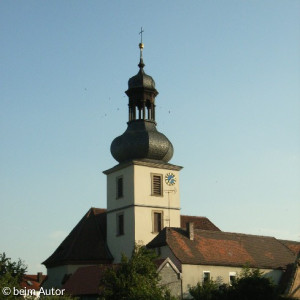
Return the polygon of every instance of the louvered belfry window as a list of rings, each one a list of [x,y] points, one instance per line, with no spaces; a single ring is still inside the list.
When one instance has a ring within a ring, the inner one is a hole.
[[[158,174],[152,174],[152,195],[159,196],[163,195],[162,194],[162,175]]]

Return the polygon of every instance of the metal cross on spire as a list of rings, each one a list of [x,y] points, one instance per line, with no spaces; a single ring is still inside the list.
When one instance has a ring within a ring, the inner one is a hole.
[[[138,66],[141,68],[142,68],[146,65],[143,63],[143,58],[142,53],[144,46],[143,42],[142,41],[142,35],[144,31],[142,27],[141,26],[141,31],[139,33],[141,36],[141,42],[139,43],[140,53],[140,62]]]
[[[142,26],[141,28],[141,31],[139,33],[141,36],[141,45],[142,43],[142,35],[144,31]]]

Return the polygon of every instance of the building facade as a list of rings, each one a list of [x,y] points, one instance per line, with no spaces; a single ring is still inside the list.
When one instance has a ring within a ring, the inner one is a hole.
[[[212,278],[226,284],[230,284],[246,264],[253,268],[259,268],[276,283],[280,283],[282,276],[290,265],[294,264],[296,256],[300,249],[300,243],[280,241],[274,238],[223,232],[206,218],[180,215],[180,171],[183,167],[169,163],[173,155],[173,145],[166,136],[157,130],[156,115],[156,98],[158,94],[153,78],[144,72],[143,52],[144,44],[139,44],[140,53],[139,70],[137,74],[129,79],[126,94],[128,98],[128,117],[127,128],[123,134],[115,138],[111,145],[111,154],[119,164],[103,172],[107,177],[107,209],[91,208],[56,250],[44,263],[47,268],[48,280],[44,283],[44,287],[59,287],[66,286],[77,295],[89,296],[85,286],[80,287],[89,277],[96,285],[103,271],[103,266],[119,263],[123,254],[130,257],[136,243],[142,244],[156,251],[162,259],[158,269],[162,277],[162,283],[171,289],[173,294],[179,298],[188,297],[188,287]],[[90,290],[93,295],[97,295],[97,285]],[[85,276],[85,280],[80,280],[81,276]]]

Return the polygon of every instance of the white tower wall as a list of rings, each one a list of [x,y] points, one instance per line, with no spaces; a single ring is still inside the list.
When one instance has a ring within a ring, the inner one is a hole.
[[[179,171],[182,167],[164,163],[158,163],[144,162],[136,160],[132,162],[117,166],[104,172],[107,176],[107,240],[108,246],[114,258],[114,262],[120,262],[122,252],[128,257],[130,257],[135,243],[137,243],[145,245],[153,239],[158,233],[154,231],[154,213],[158,213],[162,215],[161,227],[180,227],[180,202],[179,179]],[[158,196],[154,196],[152,192],[152,174],[161,175],[162,181],[162,193]],[[117,199],[117,179],[123,177],[123,197]],[[124,217],[124,234],[118,236],[118,217],[121,213]],[[165,178],[166,173],[171,173],[175,175],[176,183],[171,186],[167,185]]]

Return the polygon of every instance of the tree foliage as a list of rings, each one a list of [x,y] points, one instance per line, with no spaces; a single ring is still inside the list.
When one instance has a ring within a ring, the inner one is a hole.
[[[20,288],[20,284],[25,273],[27,269],[27,267],[21,259],[19,259],[15,262],[11,261],[11,258],[8,258],[5,253],[0,254],[0,286],[1,288],[6,287],[11,289],[16,288]],[[8,300],[10,299],[14,299],[15,297],[11,295],[6,295],[8,296],[3,295],[2,290],[0,292],[0,300],[4,299]]]
[[[190,287],[189,291],[191,296],[196,300],[216,300],[220,299],[219,285],[213,280],[208,280],[210,281],[206,281],[201,284],[198,282],[195,287]]]
[[[154,252],[141,246],[136,246],[129,260],[124,254],[120,264],[114,268],[109,268],[105,273],[102,280],[101,285],[103,292],[103,299],[110,300],[120,300],[124,299],[129,300],[171,300],[172,298],[169,292],[163,287],[159,285],[159,276],[157,272],[157,268],[153,261],[158,257]]]
[[[276,291],[276,287],[273,283],[268,277],[264,277],[262,272],[258,269],[251,269],[247,267],[242,270],[242,272],[238,278],[233,284],[232,288],[235,299],[248,300],[270,300],[277,299]]]
[[[21,259],[18,259],[18,261],[14,262],[11,261],[11,258],[8,258],[5,253],[1,253],[3,254],[0,254],[0,278],[1,278],[6,275],[10,275],[12,277],[19,283],[22,281],[23,276],[25,273],[27,269],[27,267]]]

